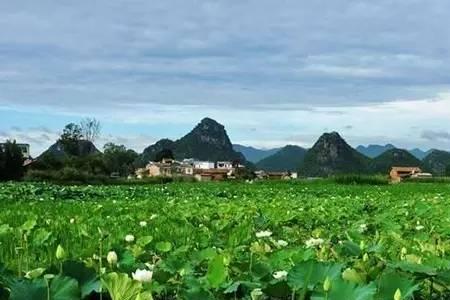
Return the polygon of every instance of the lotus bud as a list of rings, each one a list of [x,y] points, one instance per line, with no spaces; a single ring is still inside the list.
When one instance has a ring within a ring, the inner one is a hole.
[[[331,286],[331,281],[329,277],[327,277],[324,282],[323,287],[323,289],[326,293],[327,292],[330,290]]]
[[[359,246],[361,250],[365,249],[366,245],[364,241],[363,240],[361,241]]]
[[[394,300],[401,300],[402,296],[400,289],[397,289],[394,295]]]
[[[369,260],[369,257],[367,253],[366,252],[363,256],[363,261],[366,262]]]
[[[66,254],[64,248],[60,245],[58,245],[56,252],[56,257],[58,260],[62,260],[66,258]]]
[[[110,265],[115,265],[117,263],[118,259],[116,252],[112,251],[110,251],[107,255],[107,260]]]
[[[407,254],[407,250],[404,246],[401,250],[401,253],[403,256]]]

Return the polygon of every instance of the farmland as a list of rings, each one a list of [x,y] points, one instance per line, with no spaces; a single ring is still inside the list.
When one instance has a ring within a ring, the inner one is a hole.
[[[0,184],[0,299],[248,299],[449,299],[450,277],[450,186],[443,184],[409,184],[378,186],[339,185],[327,182],[287,182],[231,183],[176,183],[165,185],[127,186],[60,186],[44,184]]]

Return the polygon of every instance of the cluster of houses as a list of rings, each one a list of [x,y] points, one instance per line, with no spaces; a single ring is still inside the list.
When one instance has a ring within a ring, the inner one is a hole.
[[[144,168],[137,169],[135,173],[137,178],[141,179],[147,177],[192,177],[199,181],[223,180],[236,178],[236,172],[240,169],[246,168],[241,164],[228,161],[219,161],[215,162],[207,161],[199,161],[192,159],[186,159],[179,161],[172,159],[164,159],[160,162],[151,162]]]
[[[135,173],[136,177],[140,179],[147,177],[191,177],[199,181],[218,181],[228,179],[235,179],[237,176],[237,171],[246,167],[242,165],[228,161],[219,161],[215,162],[207,161],[199,161],[192,159],[186,159],[179,161],[172,159],[164,159],[160,162],[151,162],[144,168],[137,169]],[[414,179],[431,178],[432,174],[423,172],[420,167],[392,167],[389,175],[392,182],[400,182],[405,179],[410,178]],[[253,173],[256,179],[265,180],[283,180],[298,179],[298,174],[294,172],[268,172],[260,170]]]
[[[215,162],[207,161],[202,161],[191,159],[186,159],[179,161],[172,159],[164,159],[160,162],[151,162],[144,168],[137,169],[135,173],[136,177],[140,179],[147,177],[192,177],[199,181],[215,181],[236,178],[238,169],[243,169],[246,167],[236,162],[226,161],[219,161]],[[392,167],[389,175],[392,182],[400,182],[407,178],[416,179],[431,178],[432,174],[423,172],[420,167],[396,167]],[[267,172],[262,170],[254,172],[255,178],[263,180],[267,179],[278,180],[284,180],[297,179],[298,175],[294,172]],[[25,160],[24,163],[25,166],[32,162],[29,144],[16,144],[21,150]],[[4,149],[6,143],[0,143],[0,149]]]
[[[140,179],[147,177],[190,177],[194,178],[198,181],[218,181],[228,179],[235,179],[238,175],[238,170],[245,169],[245,166],[235,162],[227,161],[219,161],[215,162],[207,161],[200,161],[192,159],[186,159],[179,161],[172,159],[164,159],[160,162],[151,162],[144,168],[136,169],[135,176]],[[274,172],[256,171],[255,175],[257,179],[297,179],[297,173],[285,172]]]

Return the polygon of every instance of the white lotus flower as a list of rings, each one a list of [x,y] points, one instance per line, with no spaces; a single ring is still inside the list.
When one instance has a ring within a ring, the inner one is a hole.
[[[146,221],[142,221],[138,224],[142,227],[146,227],[147,226],[147,222]]]
[[[73,218],[70,219],[70,224],[74,224],[75,223],[75,219]]]
[[[262,238],[269,237],[272,235],[272,232],[267,230],[268,231],[261,231],[256,233],[256,237],[258,238]]]
[[[278,271],[273,274],[273,276],[274,278],[279,280],[283,280],[287,278],[288,272],[286,271]]]
[[[359,230],[357,230],[361,233],[362,233],[366,232],[368,228],[367,224],[360,224],[359,226]]]
[[[145,283],[151,282],[153,274],[153,272],[152,271],[137,269],[135,273],[132,273],[132,278],[137,281],[142,282],[147,282]]]
[[[418,231],[420,231],[424,229],[425,227],[422,225],[418,225],[418,227],[417,225],[415,229]]]
[[[312,238],[308,240],[305,243],[307,248],[312,248],[317,247],[323,244],[324,242],[324,240],[320,238],[314,239],[316,238]]]
[[[283,240],[278,240],[277,243],[277,245],[281,247],[285,247],[288,246],[288,242]]]
[[[118,260],[118,257],[116,253],[117,252],[111,251],[107,254],[107,260],[110,265],[112,265],[116,264]]]
[[[133,235],[129,234],[125,236],[125,241],[129,243],[130,243],[134,242],[135,238]]]
[[[254,300],[259,300],[263,299],[264,295],[261,289],[259,288],[254,289],[251,293],[251,299]]]

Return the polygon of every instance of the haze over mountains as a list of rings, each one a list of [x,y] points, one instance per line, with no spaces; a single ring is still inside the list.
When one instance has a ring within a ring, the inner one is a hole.
[[[245,156],[247,160],[253,163],[256,163],[278,152],[281,148],[263,149],[258,149],[251,146],[247,146],[236,144],[234,144],[233,147],[235,151],[240,152]]]
[[[320,137],[310,150],[294,145],[288,145],[281,148],[264,150],[240,145],[233,145],[224,126],[211,118],[204,118],[197,126],[184,136],[177,140],[162,139],[146,148],[139,156],[136,162],[136,166],[142,166],[155,159],[160,152],[164,150],[172,151],[176,159],[192,158],[200,160],[219,161],[239,161],[251,168],[269,171],[297,171],[304,176],[326,176],[349,173],[384,174],[393,166],[417,166],[436,175],[442,175],[450,164],[450,152],[436,150],[424,151],[416,149],[410,151],[396,148],[393,144],[381,145],[358,146],[355,150],[337,132],[325,133]],[[81,140],[80,146],[80,155],[100,153],[94,145]],[[64,149],[58,141],[44,153],[60,157],[64,156]]]

